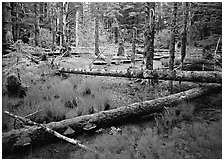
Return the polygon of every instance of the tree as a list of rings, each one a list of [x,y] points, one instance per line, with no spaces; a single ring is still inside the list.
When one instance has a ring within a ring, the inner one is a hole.
[[[11,12],[12,18],[12,31],[14,43],[15,42],[18,40],[19,36],[19,22],[18,24],[19,20],[19,9],[20,5],[19,3],[11,2],[10,3],[12,8]]]
[[[132,44],[132,59],[133,67],[135,67],[135,60],[136,46],[136,41],[137,37],[136,39],[137,35],[137,28],[135,27],[133,27],[133,31]]]
[[[63,7],[62,14],[63,12],[62,19],[63,22],[61,23],[63,24],[62,31],[62,43],[64,46],[67,42],[67,31],[66,33],[67,29],[67,18],[69,3],[67,2],[63,2]]]
[[[171,35],[170,46],[169,51],[170,49],[169,65],[169,70],[173,71],[174,66],[175,52],[175,37],[177,33],[176,29],[176,25],[177,11],[177,3],[175,2],[173,2],[173,13],[172,28]],[[171,80],[170,82],[170,88],[172,94],[173,91],[173,84]]]
[[[10,3],[11,2],[3,2],[2,5],[3,22],[2,25],[2,38],[3,48],[6,44],[6,46],[12,43],[13,41],[12,28],[11,13],[11,8],[12,10]]]
[[[154,49],[154,40],[155,22],[155,2],[146,2],[145,4],[146,12],[145,10],[146,15],[145,24],[145,34],[144,32],[145,40],[145,46],[144,50],[145,54],[145,63],[146,69],[150,69],[151,70],[153,69],[153,65]]]
[[[186,55],[186,50],[187,34],[187,27],[188,11],[188,2],[183,2],[183,11],[184,9],[183,14],[184,15],[183,22],[183,26],[184,24],[183,29],[182,36],[181,55],[181,71],[183,68],[183,62]]]
[[[39,46],[39,35],[40,31],[39,22],[39,15],[37,5],[37,3],[34,3],[34,8],[35,20],[34,29],[35,39],[34,37],[35,42],[35,46]]]
[[[95,12],[94,16],[95,28],[95,55],[98,56],[100,52],[99,49],[99,18],[98,14],[99,10],[99,6],[96,1],[95,6]]]
[[[210,40],[206,43],[200,45],[204,47],[208,44],[214,45],[216,44],[218,39],[222,34],[222,3],[220,2],[193,2],[189,3],[189,14],[190,24],[189,28],[190,28],[189,38],[189,42],[193,44],[195,41],[197,46],[197,42],[202,40],[207,39],[211,36],[211,37],[215,37],[215,35],[220,35],[215,38],[215,42]]]

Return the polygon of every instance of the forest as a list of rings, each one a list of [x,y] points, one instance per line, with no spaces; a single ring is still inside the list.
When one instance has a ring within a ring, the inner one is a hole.
[[[222,2],[2,2],[2,147],[2,159],[8,159],[222,159]]]

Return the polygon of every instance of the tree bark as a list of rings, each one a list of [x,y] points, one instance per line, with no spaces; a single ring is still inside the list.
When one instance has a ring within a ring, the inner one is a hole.
[[[135,70],[129,69],[128,71],[118,70],[114,71],[116,70],[107,71],[103,70],[99,71],[99,70],[79,69],[68,69],[62,68],[58,70],[60,72],[74,74],[90,75],[97,76],[106,76],[117,77],[132,78],[151,79],[159,79],[166,80],[183,81],[198,82],[211,83],[222,83],[222,74],[221,72],[213,71],[179,71],[181,70],[176,71],[172,71],[164,69],[165,70],[145,70],[144,72],[141,70]]]
[[[35,46],[39,46],[39,31],[40,33],[39,29],[40,31],[39,24],[39,15],[37,9],[38,11],[37,6],[37,2],[34,2],[34,6],[35,18],[35,26],[34,24],[35,28],[35,33],[34,31],[35,37]]]
[[[18,11],[16,10],[18,10],[17,6],[18,8],[18,3],[14,2],[12,2],[10,3],[12,8],[11,13],[12,17],[13,15],[12,20],[12,33],[14,42],[16,42],[18,38]]]
[[[188,101],[199,97],[214,91],[221,90],[220,86],[211,86],[207,87],[201,87],[188,90],[189,91],[182,92],[164,97],[153,100],[146,101],[139,103],[135,103],[127,106],[119,107],[119,108],[106,111],[102,111],[98,113],[87,115],[82,116],[57,122],[54,122],[44,125],[48,128],[58,132],[62,134],[69,128],[70,128],[74,131],[73,135],[79,135],[84,132],[86,132],[90,129],[94,131],[100,128],[110,127],[115,124],[120,124],[125,121],[132,120],[135,118],[139,118],[143,116],[157,112],[161,112],[164,108],[164,106],[175,105],[179,103],[184,101]],[[33,126],[31,127],[18,130],[13,130],[2,134],[2,149],[3,157],[12,152],[21,150],[26,147],[16,144],[18,140],[28,140],[32,145],[32,147],[36,146],[40,146],[41,144],[45,144],[57,138],[55,136],[51,135],[42,128],[37,126]],[[92,128],[85,128],[87,127],[94,127]]]
[[[169,65],[169,70],[171,70],[171,72],[174,68],[175,51],[175,43],[176,27],[177,11],[177,2],[173,2],[173,16],[172,25],[171,23],[172,27],[170,44],[169,51],[170,49]],[[173,90],[173,83],[174,82],[170,81],[170,91],[172,94]]]
[[[81,11],[77,10],[75,18],[76,22],[75,29],[75,39],[76,47],[78,47],[79,43],[79,31],[78,33],[79,27],[79,12]]]
[[[132,45],[132,62],[134,68],[135,66],[135,60],[136,46],[137,33],[137,29],[135,26],[132,31],[133,32]]]
[[[159,31],[162,30],[162,24],[161,11],[162,13],[161,7],[161,3],[163,2],[158,2],[158,22],[157,29],[158,27],[157,34],[159,34]]]
[[[146,13],[145,28],[146,28],[145,31],[144,36],[145,34],[145,50],[144,48],[145,56],[145,65],[146,69],[152,70],[153,69],[153,65],[154,49],[154,40],[155,22],[155,2],[146,2],[145,5],[146,9]]]
[[[69,2],[63,2],[63,17],[62,15],[63,19],[62,17],[63,22],[62,35],[63,36],[62,43],[64,45],[68,43],[66,43],[67,41],[67,33],[66,35],[67,27],[67,17],[66,19],[68,10]]]
[[[99,49],[99,14],[98,16],[99,12],[98,14],[99,10],[99,7],[97,3],[96,2],[95,9],[95,18],[94,16],[95,24],[95,55],[98,56],[100,52]]]
[[[56,13],[54,4],[53,3],[51,7],[53,7],[53,12],[51,18],[52,16],[51,21],[52,35],[52,51],[54,49],[56,42],[56,35],[57,29],[56,31],[57,25],[57,18],[56,14],[58,13]]]
[[[4,47],[10,44],[12,44],[13,40],[12,29],[11,12],[11,7],[10,2],[3,2],[2,5],[2,20],[3,18],[2,23],[2,41],[3,49],[4,51]]]
[[[184,20],[183,25],[184,23],[182,36],[181,55],[181,71],[183,68],[183,62],[186,55],[186,50],[187,34],[187,27],[188,11],[188,2],[183,2],[184,16]]]

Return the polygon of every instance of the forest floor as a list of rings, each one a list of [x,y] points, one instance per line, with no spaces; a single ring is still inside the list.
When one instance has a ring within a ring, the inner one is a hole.
[[[134,119],[133,122],[122,124],[118,126],[104,129],[93,134],[83,134],[77,137],[83,144],[92,148],[96,148],[101,154],[95,154],[87,151],[63,141],[60,141],[39,147],[31,148],[27,152],[12,154],[6,158],[33,158],[37,159],[44,158],[52,159],[81,158],[123,158],[127,159],[131,158],[136,159],[146,158],[150,159],[155,158],[222,158],[222,123],[221,119],[222,99],[222,93],[216,93],[193,100],[192,102],[185,102],[175,107],[168,107],[167,112],[140,119]],[[24,58],[20,58],[20,62],[18,66],[22,83],[28,87],[27,96],[24,98],[13,98],[3,95],[2,102],[3,111],[7,110],[20,116],[25,116],[34,112],[40,111],[29,119],[41,123],[46,123],[71,118],[89,113],[89,109],[93,108],[95,112],[101,111],[107,108],[112,109],[137,102],[159,98],[170,94],[168,81],[160,81],[157,85],[151,86],[136,79],[114,78],[66,74],[61,75],[55,74],[54,69],[50,68],[49,62],[40,61],[38,65]],[[80,58],[74,55],[69,58],[62,58],[60,66],[72,68],[85,68],[91,65],[95,58],[90,51],[85,54],[79,54]],[[14,124],[14,119],[8,117],[3,114],[3,132],[24,127],[19,123]],[[5,80],[5,74],[10,68],[10,73],[17,73],[16,68],[12,69],[15,57],[3,58],[3,84]],[[181,83],[181,90],[179,87],[179,82],[174,82],[174,92],[176,93],[199,86],[195,83]],[[112,65],[96,65],[92,67],[97,69],[106,68],[109,70],[120,69],[124,70],[128,68],[130,64]],[[117,48],[109,47],[104,49],[104,55],[108,58],[107,61],[111,61],[111,57],[115,54]],[[155,61],[154,68],[161,68],[163,67],[160,61]],[[176,115],[173,109],[180,109],[180,115]],[[141,62],[137,62],[136,67],[140,68]]]

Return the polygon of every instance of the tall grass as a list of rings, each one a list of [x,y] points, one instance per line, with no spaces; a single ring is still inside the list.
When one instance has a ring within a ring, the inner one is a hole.
[[[215,122],[210,125],[206,123],[197,123],[195,122],[191,124],[182,123],[180,127],[176,127],[171,130],[169,135],[164,136],[157,133],[156,127],[153,128],[149,127],[143,128],[122,128],[122,134],[117,134],[111,135],[107,133],[102,134],[97,136],[92,142],[85,144],[101,153],[98,154],[80,149],[72,152],[71,151],[70,158],[89,159],[188,159],[197,159],[202,158],[207,159],[222,158],[222,138],[221,121],[218,122]]]
[[[39,123],[48,123],[54,121],[60,121],[67,118],[71,118],[76,117],[82,115],[94,113],[110,108],[110,100],[109,95],[102,90],[100,82],[96,82],[95,80],[91,79],[82,80],[82,78],[78,77],[71,77],[67,79],[62,80],[57,77],[47,79],[41,84],[31,86],[28,90],[27,95],[24,99],[12,100],[14,99],[3,96],[3,109],[14,113],[20,116],[25,116],[34,112],[39,111],[38,113],[30,117],[30,119]],[[4,128],[9,130],[13,128],[13,121],[15,120],[4,116],[3,119]],[[9,119],[10,121],[10,125],[8,125]]]

